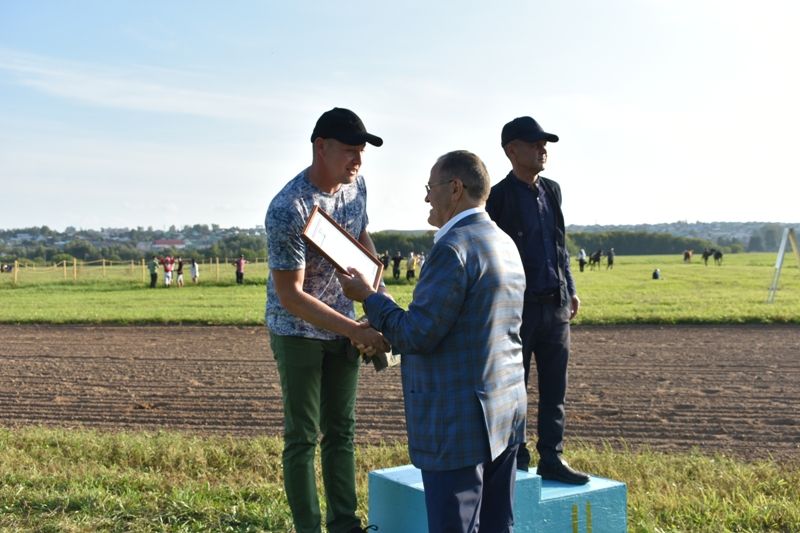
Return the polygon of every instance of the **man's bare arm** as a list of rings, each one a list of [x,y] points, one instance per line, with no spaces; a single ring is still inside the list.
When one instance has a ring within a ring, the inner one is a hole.
[[[366,328],[354,320],[341,314],[323,302],[306,293],[302,290],[304,278],[304,269],[290,271],[284,270],[272,270],[271,273],[276,291],[281,304],[288,312],[318,327],[347,337],[356,345],[364,346],[379,351],[385,351],[386,345],[382,335],[372,328]]]

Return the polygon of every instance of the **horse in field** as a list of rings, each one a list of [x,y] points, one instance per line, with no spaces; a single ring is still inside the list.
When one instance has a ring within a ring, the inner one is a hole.
[[[689,249],[683,252],[683,259],[684,263],[691,263],[692,256],[693,254],[693,250]]]
[[[702,257],[705,265],[706,267],[708,263],[708,259],[713,256],[714,250],[714,249],[705,248],[702,254]]]
[[[721,266],[722,263],[723,253],[722,251],[714,248],[709,249],[707,247],[703,252],[702,256],[706,267],[708,264],[708,259],[713,257],[714,261],[717,266]]]

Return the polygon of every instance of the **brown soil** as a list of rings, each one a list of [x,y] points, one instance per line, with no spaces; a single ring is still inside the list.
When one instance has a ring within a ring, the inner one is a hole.
[[[682,451],[696,447],[706,452],[725,452],[749,459],[771,457],[800,460],[800,326],[677,326],[573,327],[568,414],[567,440],[576,439]],[[243,327],[177,327],[0,326],[0,425],[11,426],[41,424],[49,426],[142,429],[166,428],[206,434],[281,435],[282,424],[280,387],[265,328]],[[360,443],[406,440],[398,367],[377,373],[369,366],[361,367],[357,438]],[[529,420],[536,420],[536,394],[529,394]]]

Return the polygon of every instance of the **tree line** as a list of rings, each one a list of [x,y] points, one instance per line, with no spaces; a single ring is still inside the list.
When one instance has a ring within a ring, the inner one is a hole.
[[[390,256],[394,256],[398,251],[406,258],[412,251],[416,253],[423,252],[427,254],[433,245],[434,230],[421,232],[409,232],[387,231],[376,232],[370,234],[376,249],[380,255],[387,251]]]
[[[235,257],[242,253],[248,258],[267,257],[266,239],[262,236],[241,233],[224,236],[213,244],[205,247],[151,251],[142,251],[132,244],[94,244],[82,234],[60,246],[37,243],[13,246],[0,244],[0,259],[6,262],[22,259],[42,264],[70,261],[74,258],[83,261],[97,260],[102,258],[113,261],[136,261],[152,255],[180,255],[185,258],[208,259],[216,257]],[[670,234],[639,231],[576,232],[567,234],[567,247],[573,256],[582,248],[591,253],[599,249],[607,250],[614,246],[616,254],[636,255],[680,254],[685,250],[701,251],[705,248],[717,248],[726,253],[776,250],[783,228],[777,224],[767,224],[753,234],[747,246],[734,238],[720,238],[715,242],[700,238],[675,236]],[[432,247],[434,230],[417,232],[383,231],[370,233],[379,255],[386,251],[393,256],[398,250],[405,258],[411,251],[428,253]],[[198,226],[198,230],[212,230],[219,227]],[[53,231],[44,226],[45,233]]]
[[[706,248],[714,248],[719,249],[726,253],[736,253],[744,251],[744,245],[738,241],[715,243],[706,239],[690,237],[681,237],[663,233],[612,231],[608,232],[576,232],[568,235],[568,248],[573,256],[582,248],[590,254],[598,250],[606,251],[613,247],[616,254],[629,255],[650,255],[681,254],[686,250],[693,250],[699,253]]]

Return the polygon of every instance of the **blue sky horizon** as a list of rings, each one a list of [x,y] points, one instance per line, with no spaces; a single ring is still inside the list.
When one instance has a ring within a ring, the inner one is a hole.
[[[530,115],[562,139],[551,146],[545,175],[562,184],[566,224],[603,225],[712,221],[796,223],[800,218],[800,185],[792,175],[800,118],[800,77],[793,54],[800,48],[800,6],[787,0],[766,0],[757,5],[713,0],[633,0],[540,2],[410,2],[382,6],[360,1],[337,4],[304,1],[277,4],[248,0],[224,5],[213,2],[121,2],[44,0],[0,2],[0,229],[48,225],[53,229],[213,224],[243,227],[261,226],[269,201],[285,183],[310,163],[310,132],[320,113],[335,106],[352,108],[385,143],[381,148],[367,147],[362,168],[368,186],[370,231],[429,229],[423,187],[436,157],[453,149],[469,149],[484,159],[495,184],[511,169],[499,144],[501,126],[516,116]]]

